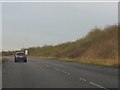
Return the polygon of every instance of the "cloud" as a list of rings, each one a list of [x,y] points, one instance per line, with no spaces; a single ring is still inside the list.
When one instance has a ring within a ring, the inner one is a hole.
[[[15,3],[3,3],[3,39],[4,49],[16,49],[24,47],[34,46],[38,46],[46,44],[56,44],[68,41],[72,41],[82,37],[86,35],[94,26],[104,27],[106,25],[113,24],[117,23],[117,3],[88,3],[40,3],[17,3],[13,2]]]

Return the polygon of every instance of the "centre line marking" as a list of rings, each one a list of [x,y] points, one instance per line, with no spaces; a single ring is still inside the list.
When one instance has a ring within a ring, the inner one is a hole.
[[[60,71],[58,68],[54,68],[55,70]]]
[[[64,71],[57,68],[53,68],[56,70],[62,72],[66,74],[71,75],[69,72]]]
[[[69,75],[70,75],[70,73],[66,73]]]
[[[49,67],[51,66],[47,65],[45,66]]]
[[[80,78],[80,80],[84,81],[88,81],[82,78]]]
[[[89,83],[98,87],[103,88],[107,90],[106,88],[99,85],[92,82],[89,82]]]

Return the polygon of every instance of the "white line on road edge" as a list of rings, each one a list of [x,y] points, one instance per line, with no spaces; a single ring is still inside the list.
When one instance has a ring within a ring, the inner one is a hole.
[[[91,82],[88,82],[91,84],[96,86],[100,88],[105,88],[103,89],[109,90],[107,89],[106,88],[99,85],[95,83]]]
[[[82,78],[80,78],[80,80],[84,81],[88,81]]]

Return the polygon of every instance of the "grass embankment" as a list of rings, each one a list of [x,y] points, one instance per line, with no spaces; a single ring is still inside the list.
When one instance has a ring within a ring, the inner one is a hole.
[[[2,62],[2,57],[0,55],[0,65]]]
[[[3,56],[1,59],[2,59],[1,62],[2,64],[6,62],[7,62],[8,59],[7,58]]]
[[[83,38],[75,41],[73,42],[68,42],[64,43],[54,46],[47,45],[43,47],[36,47],[28,48],[30,57],[31,56],[38,57],[45,57],[49,59],[63,60],[66,61],[77,62],[87,64],[101,65],[105,66],[116,67],[118,66],[118,26],[116,25],[111,25],[113,26],[109,26],[103,29],[97,28],[95,28],[88,33],[88,35],[85,35],[87,36]]]
[[[77,40],[73,42],[68,42],[56,45],[55,46],[51,45],[46,45],[42,47],[33,47],[27,48],[29,52],[29,56],[36,57],[45,57],[49,59],[61,60],[66,61],[77,62],[87,64],[101,65],[105,66],[116,67],[118,66],[118,30],[118,25],[110,25],[112,26],[107,26],[107,27],[103,29],[99,28],[95,28],[88,33],[85,37]],[[15,53],[13,52],[5,52],[2,54],[7,55],[9,55]],[[24,50],[23,48],[22,50]]]
[[[56,60],[68,62],[73,62],[77,63],[84,64],[96,65],[101,66],[114,68],[118,68],[118,60],[114,60],[110,59],[112,60],[108,59],[107,61],[107,59],[105,60],[101,59],[103,60],[97,59],[84,59],[86,58],[81,59],[77,58],[79,59],[75,58],[76,59],[68,58],[60,58],[52,57],[48,57],[34,56],[29,56],[27,57],[34,58],[43,59],[52,60]],[[120,65],[120,64],[119,63],[119,65]]]

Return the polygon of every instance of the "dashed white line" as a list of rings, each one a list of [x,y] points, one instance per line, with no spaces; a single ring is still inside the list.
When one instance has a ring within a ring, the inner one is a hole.
[[[105,90],[109,90],[104,87],[92,82],[88,82],[91,84],[100,88],[104,88]],[[53,68],[56,70],[62,72],[66,74],[71,75],[71,73],[61,70],[57,68]],[[82,78],[78,78],[81,80],[86,82],[87,80]],[[45,66],[49,67],[51,66],[47,65]]]
[[[109,90],[104,87],[92,82],[88,82],[91,84],[100,88],[104,88],[105,90]],[[71,73],[61,70],[57,68],[53,68],[56,70],[62,72],[66,74],[71,75]],[[78,78],[81,80],[86,82],[87,80],[82,78]],[[45,66],[49,67],[51,66],[47,65]]]
[[[58,68],[54,68],[55,70],[60,71]]]
[[[56,70],[62,72],[66,74],[71,75],[71,73],[61,70],[57,68],[53,68]]]
[[[63,71],[63,73],[68,73],[64,71]]]
[[[60,71],[65,73],[66,72],[57,68],[54,68],[55,70]]]
[[[49,67],[51,66],[47,65],[45,66]]]
[[[56,70],[58,68],[53,68]]]
[[[99,85],[95,83],[91,82],[88,82],[91,84],[96,86],[100,88],[103,88],[107,90],[106,88]]]
[[[71,75],[69,72],[64,71],[57,68],[53,68],[56,70],[62,72],[66,74]],[[51,66],[47,65],[45,66],[49,67]]]
[[[70,73],[66,73],[69,75],[70,75]]]
[[[88,81],[82,78],[80,78],[80,80],[84,81]]]

